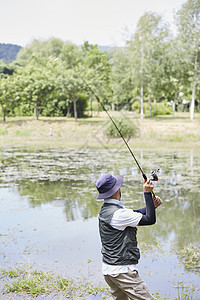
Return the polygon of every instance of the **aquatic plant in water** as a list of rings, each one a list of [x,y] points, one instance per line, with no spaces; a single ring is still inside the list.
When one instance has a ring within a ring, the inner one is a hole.
[[[193,300],[193,294],[195,290],[195,287],[189,287],[182,282],[178,282],[178,284],[174,286],[174,287],[178,289],[178,297],[177,295],[176,300]]]
[[[182,249],[179,249],[178,254],[180,256],[181,260],[182,261],[184,266],[187,270],[196,272],[197,274],[200,270],[200,246],[188,245],[190,246],[186,246]]]

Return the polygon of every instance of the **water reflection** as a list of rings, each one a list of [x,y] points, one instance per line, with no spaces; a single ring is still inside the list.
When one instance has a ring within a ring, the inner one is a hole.
[[[124,178],[124,185],[122,191],[127,206],[136,207],[143,205],[143,200],[141,192],[142,181],[140,173],[134,163],[130,158],[126,151],[106,150],[91,150],[87,149],[75,150],[65,150],[33,151],[27,149],[9,149],[4,151],[3,166],[1,169],[1,183],[10,182],[17,183],[18,192],[23,196],[28,196],[30,206],[35,206],[50,202],[54,205],[60,205],[64,206],[67,221],[75,220],[81,218],[85,219],[97,216],[101,203],[96,201],[96,195],[95,182],[99,175],[104,172],[110,172],[113,174],[121,174]],[[194,155],[193,151],[187,153],[180,151],[173,153],[150,153],[142,151],[136,154],[140,159],[140,163],[149,176],[153,165],[160,168],[159,180],[155,185],[155,192],[163,198],[164,204],[159,213],[161,220],[156,236],[162,239],[167,239],[168,232],[174,231],[176,234],[176,243],[181,246],[185,237],[192,242],[198,239],[198,226],[194,226],[199,222],[200,208],[198,196],[200,163],[198,155]]]
[[[20,199],[27,199],[28,203],[30,209],[39,209],[40,207],[50,205],[51,208],[61,207],[64,214],[65,222],[74,222],[75,225],[81,220],[90,220],[97,217],[102,201],[96,201],[97,194],[95,186],[95,182],[100,175],[105,172],[110,172],[114,175],[122,175],[124,178],[124,184],[122,190],[122,194],[128,208],[137,208],[144,206],[144,202],[142,192],[142,177],[130,155],[126,150],[116,150],[64,149],[33,151],[29,149],[13,149],[2,149],[2,160],[0,172],[0,185],[3,187],[8,186],[10,187],[15,186],[19,195]],[[161,243],[168,249],[183,247],[191,243],[198,245],[200,241],[199,236],[200,207],[199,200],[200,162],[200,155],[192,151],[188,152],[184,151],[168,152],[142,151],[136,150],[135,154],[139,161],[145,173],[149,176],[152,170],[160,169],[159,181],[155,183],[155,193],[159,195],[164,201],[163,206],[158,209],[157,214],[158,221],[156,225],[150,228],[139,228],[139,241],[141,245],[144,241],[150,245]],[[52,222],[57,222],[53,218],[53,214],[51,214]]]

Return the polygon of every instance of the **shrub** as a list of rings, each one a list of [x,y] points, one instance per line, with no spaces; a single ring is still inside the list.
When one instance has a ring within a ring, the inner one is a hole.
[[[129,118],[121,117],[119,118],[113,118],[114,121],[120,131],[123,136],[124,137],[128,138],[131,137],[136,136],[138,130],[136,126]],[[120,135],[113,123],[110,121],[108,126],[106,127],[105,134],[110,137],[120,137]]]
[[[164,102],[160,103],[152,103],[151,106],[151,116],[163,115],[167,115],[172,114],[172,107],[168,106],[166,106],[168,105]],[[141,106],[139,102],[134,102],[132,106],[132,110],[138,113],[140,113]],[[143,108],[144,114],[149,115],[149,105],[148,103],[144,103],[144,107]]]
[[[140,103],[136,101],[136,102],[133,103],[131,107],[134,112],[140,113],[140,109],[141,107]]]
[[[172,108],[168,106],[164,103],[152,103],[152,111],[151,115],[153,116],[160,115],[168,115],[172,114]],[[149,113],[149,108],[148,110],[148,115]]]

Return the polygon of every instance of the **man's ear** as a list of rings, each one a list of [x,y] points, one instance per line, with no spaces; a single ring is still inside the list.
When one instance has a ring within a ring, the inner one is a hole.
[[[121,197],[121,192],[120,187],[117,192],[118,192],[119,200]]]

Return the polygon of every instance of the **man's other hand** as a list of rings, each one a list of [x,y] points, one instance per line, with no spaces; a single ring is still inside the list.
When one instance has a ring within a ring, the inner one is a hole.
[[[151,179],[147,179],[144,183],[143,185],[143,189],[144,193],[151,193],[152,192],[154,187],[152,181],[149,180]]]
[[[155,208],[160,207],[158,206],[162,205],[163,202],[162,199],[157,196],[153,195],[153,200]]]

